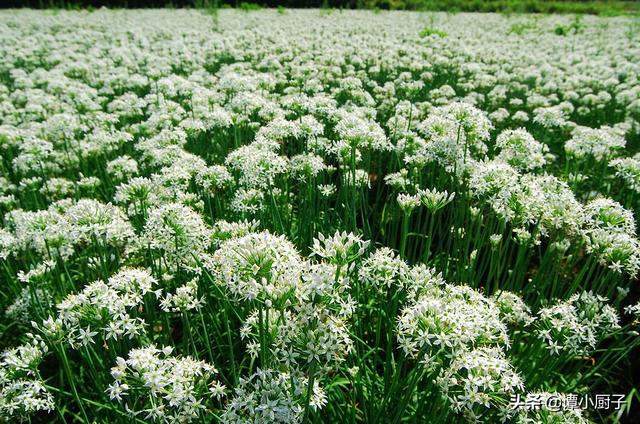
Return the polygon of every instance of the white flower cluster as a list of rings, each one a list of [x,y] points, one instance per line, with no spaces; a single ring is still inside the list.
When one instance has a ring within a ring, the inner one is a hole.
[[[637,154],[633,157],[631,157],[614,159],[609,162],[609,166],[613,167],[616,171],[616,175],[622,178],[626,183],[630,189],[636,192],[640,192],[640,154]]]
[[[287,167],[287,163],[286,159],[280,156],[275,152],[265,147],[257,145],[248,145],[239,148],[228,155],[225,162],[230,169],[239,175],[239,183],[247,188],[260,189],[266,189],[274,184],[276,176],[286,171]]]
[[[433,361],[438,363],[451,359],[475,346],[488,345],[509,345],[506,325],[501,318],[499,309],[494,301],[466,286],[460,286],[444,283],[423,290],[418,297],[403,309],[398,317],[397,332],[398,341],[404,352],[411,357],[420,358],[429,363]]]
[[[303,406],[306,390],[306,384],[298,378],[292,375],[272,369],[258,369],[256,373],[245,379],[241,379],[240,384],[234,389],[234,395],[228,403],[221,417],[223,423],[255,422],[268,423],[302,423],[304,410]],[[313,395],[313,405],[323,405],[326,401],[324,393],[314,386]]]
[[[318,251],[324,255],[318,263],[304,260],[286,238],[265,232],[258,233],[250,232],[244,236],[242,232],[223,242],[206,266],[238,305],[249,304],[255,308],[244,320],[239,334],[245,342],[247,353],[265,367],[236,387],[236,397],[229,402],[223,416],[224,422],[247,419],[269,422],[299,422],[302,418],[304,395],[300,391],[312,378],[313,386],[310,405],[317,410],[326,404],[326,397],[319,381],[329,370],[337,368],[353,350],[354,343],[350,333],[349,320],[356,306],[349,293],[350,283],[348,273],[352,262],[362,254],[367,244],[358,237],[348,234],[338,234],[323,245],[318,244]],[[278,363],[278,371],[266,368]],[[286,386],[281,380],[286,377]]]
[[[140,249],[149,248],[158,252],[160,262],[169,269],[173,269],[177,266],[193,267],[197,258],[207,251],[211,244],[210,231],[200,214],[180,203],[168,203],[150,210],[140,242]]]
[[[211,364],[188,357],[178,357],[170,356],[173,350],[170,346],[159,348],[154,345],[145,347],[131,350],[126,359],[118,356],[115,366],[110,370],[114,381],[106,390],[110,399],[135,405],[135,409],[126,408],[133,417],[144,414],[143,419],[155,422],[179,422],[186,423],[202,418],[211,397],[220,398],[224,395],[225,387],[213,377],[218,373]]]
[[[464,415],[469,422],[479,422],[483,413],[492,408],[500,409],[505,416],[513,415],[515,411],[509,411],[506,405],[511,395],[524,390],[524,383],[500,347],[479,347],[473,350],[462,353],[453,360],[449,367],[442,371],[437,379],[442,394],[448,401],[453,410]]]
[[[409,267],[406,262],[399,258],[396,252],[386,247],[384,247],[377,250],[364,260],[358,272],[359,279],[367,285],[376,286],[384,286],[388,287],[395,286],[402,287],[409,284],[417,283],[408,279]]]
[[[369,241],[365,241],[357,235],[350,233],[337,231],[333,236],[328,237],[320,234],[313,241],[312,254],[339,266],[347,266],[355,261],[364,254],[370,243]]]
[[[482,158],[486,153],[488,149],[485,143],[490,138],[490,132],[493,126],[484,113],[470,104],[459,102],[455,102],[447,105],[434,108],[427,117],[420,125],[420,130],[425,138],[424,146],[416,153],[430,161],[435,161],[447,167],[461,169],[464,164],[472,159]]]
[[[523,301],[521,297],[514,293],[502,290],[494,294],[493,298],[498,308],[499,308],[501,317],[504,322],[510,325],[523,326],[527,326],[532,323],[535,319],[532,315],[531,310],[527,304]]]
[[[27,418],[30,414],[40,411],[51,411],[54,407],[53,397],[46,388],[45,384],[38,371],[38,367],[47,351],[47,345],[36,336],[28,335],[32,338],[28,343],[3,351],[0,357],[0,418],[4,420]]]
[[[572,138],[566,142],[565,149],[568,154],[578,158],[582,158],[586,156],[591,156],[597,161],[607,160],[625,147],[627,141],[612,128],[601,128],[597,129],[579,126],[573,130]]]
[[[146,332],[144,320],[130,313],[143,304],[144,296],[149,293],[157,297],[159,293],[155,288],[157,281],[145,270],[132,268],[122,270],[110,278],[107,282],[97,281],[88,285],[78,294],[70,294],[61,302],[56,305],[58,312],[56,317],[50,317],[37,326],[49,340],[56,341],[64,340],[76,349],[89,344],[95,343],[94,337],[101,333],[105,340],[122,338],[126,336],[131,339]]]
[[[554,355],[566,352],[575,355],[589,355],[603,339],[620,327],[618,315],[614,308],[605,303],[607,299],[589,292],[584,292],[571,296],[568,300],[559,302],[551,306],[539,310],[536,322],[536,329],[537,335],[545,344],[548,350]]]
[[[509,164],[519,170],[524,171],[529,171],[544,166],[546,162],[545,154],[548,150],[548,146],[537,141],[533,137],[527,130],[523,128],[512,130],[505,130],[498,135],[494,146],[500,151],[495,158]]]
[[[198,283],[197,279],[193,279],[176,289],[175,294],[168,293],[161,299],[160,304],[162,310],[166,312],[184,312],[199,309],[205,302],[204,296],[198,297]]]
[[[566,183],[551,175],[520,174],[508,164],[497,162],[486,162],[478,165],[474,170],[469,183],[472,190],[476,196],[487,198],[488,202],[496,212],[506,220],[525,227],[535,224],[541,235],[547,235],[560,233],[569,236],[577,234],[584,223],[584,214],[582,206]]]
[[[110,204],[104,204],[93,199],[82,199],[76,202],[72,202],[67,199],[52,204],[48,209],[36,211],[13,210],[8,217],[12,231],[7,237],[12,236],[7,245],[2,247],[4,251],[16,252],[20,250],[32,249],[44,257],[67,259],[73,255],[75,247],[85,247],[92,244],[100,246],[125,247],[134,236],[133,228],[124,214],[119,208]]]
[[[213,274],[229,291],[234,298],[241,300],[277,301],[293,290],[300,279],[303,264],[301,256],[291,242],[283,236],[276,236],[266,231],[259,233],[252,233],[239,237],[230,239],[222,243],[206,266],[211,270]]]
[[[417,193],[418,194],[423,205],[430,211],[434,213],[443,208],[454,200],[455,196],[454,192],[450,193],[446,190],[441,191],[434,189],[419,189]]]
[[[618,272],[623,271],[632,276],[636,275],[640,267],[640,242],[637,237],[634,215],[617,202],[609,198],[599,197],[583,205],[576,198],[566,183],[550,175],[539,176],[531,174],[522,175],[510,165],[496,161],[475,164],[469,182],[470,189],[474,195],[488,203],[497,215],[517,226],[515,232],[528,234],[525,241],[531,237],[531,228],[535,229],[536,242],[539,243],[541,236],[556,235],[565,240],[586,245],[586,249],[603,264]]]
[[[606,198],[597,198],[587,204],[585,208],[587,223],[585,231],[585,237],[587,241],[587,251],[593,254],[602,264],[619,273],[625,272],[632,276],[636,276],[640,268],[640,242],[636,236],[636,223],[632,212],[626,209],[616,201]]]
[[[335,266],[327,263],[307,264],[296,289],[294,297],[287,302],[287,306],[264,311],[256,311],[249,316],[241,330],[241,335],[250,340],[247,344],[247,350],[252,356],[257,357],[261,334],[260,325],[264,322],[270,342],[269,350],[274,359],[285,365],[291,370],[303,369],[313,363],[324,369],[331,369],[340,364],[353,349],[353,342],[350,335],[348,321],[354,309],[353,302],[346,292],[349,287],[348,278],[339,276]]]

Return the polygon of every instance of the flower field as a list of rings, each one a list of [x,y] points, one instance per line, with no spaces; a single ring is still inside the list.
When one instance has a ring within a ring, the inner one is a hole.
[[[561,16],[306,10],[101,10],[93,11],[0,11],[0,419],[8,422],[103,423],[553,423],[624,422],[638,416],[639,296],[640,245],[635,217],[640,211],[640,21],[631,17]]]

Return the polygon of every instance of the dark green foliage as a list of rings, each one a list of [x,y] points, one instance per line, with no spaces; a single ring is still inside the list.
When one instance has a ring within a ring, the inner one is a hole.
[[[95,8],[104,6],[112,8],[181,7],[204,9],[223,7],[235,7],[246,11],[257,10],[262,7],[277,8],[318,8],[371,9],[375,11],[388,10],[420,10],[456,12],[535,13],[564,13],[591,14],[608,16],[626,14],[637,14],[640,10],[640,2],[629,0],[465,0],[287,0],[283,1],[273,0],[261,0],[257,2],[240,2],[236,0],[75,0],[9,0],[1,3],[5,7],[56,8],[63,9]]]

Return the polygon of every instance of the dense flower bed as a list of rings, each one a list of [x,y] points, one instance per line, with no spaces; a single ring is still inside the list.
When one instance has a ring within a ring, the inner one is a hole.
[[[100,10],[93,12],[3,11],[0,15],[0,348],[0,418],[14,422],[369,422],[533,422],[556,423],[601,421],[638,407],[630,379],[633,355],[638,353],[640,243],[635,218],[640,206],[640,32],[632,19],[447,14],[302,11],[221,12]],[[535,393],[539,400],[624,392],[624,411],[602,408],[514,408],[513,399]]]

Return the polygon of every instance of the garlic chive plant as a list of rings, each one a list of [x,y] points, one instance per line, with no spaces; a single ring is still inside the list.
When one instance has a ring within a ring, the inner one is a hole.
[[[639,294],[640,244],[636,217],[640,210],[640,38],[630,17],[585,17],[574,32],[556,30],[578,25],[571,16],[513,16],[434,13],[300,10],[287,12],[219,10],[213,27],[210,16],[193,10],[98,11],[88,12],[0,11],[0,422],[217,423],[564,423],[619,422],[638,414]],[[619,407],[576,402],[602,394],[620,394]]]

